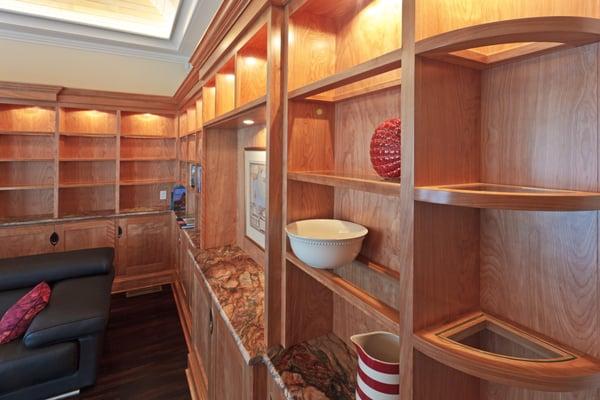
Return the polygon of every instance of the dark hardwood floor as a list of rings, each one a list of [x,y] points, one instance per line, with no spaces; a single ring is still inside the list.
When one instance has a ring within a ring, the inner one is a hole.
[[[163,292],[128,298],[123,294],[113,296],[111,310],[111,314],[98,379],[95,386],[82,391],[78,399],[113,400],[143,399],[148,400],[166,399],[171,400],[189,400],[190,396],[185,373],[187,365],[187,350],[171,288],[163,285]]]

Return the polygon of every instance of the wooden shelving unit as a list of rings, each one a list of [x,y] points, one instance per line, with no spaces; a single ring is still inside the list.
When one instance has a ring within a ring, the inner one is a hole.
[[[334,187],[350,189],[391,196],[400,196],[400,184],[399,180],[386,180],[372,176],[366,176],[362,177],[349,174],[345,175],[341,173],[326,171],[310,172],[312,171],[302,172],[296,172],[290,171],[288,174],[288,179],[293,181],[310,183]]]
[[[364,313],[369,314],[381,323],[390,326],[398,325],[399,321],[399,313],[397,309],[391,307],[359,287],[341,277],[331,270],[323,270],[310,267],[297,258],[293,253],[288,252],[287,257],[288,261],[308,275],[330,290],[342,299],[346,301]]]
[[[170,205],[170,194],[172,186],[176,180],[177,144],[176,116],[172,115],[163,115],[144,113],[122,112],[121,116],[119,182],[119,211],[124,213],[139,210],[158,211],[167,210]]]
[[[55,108],[46,106],[0,104],[0,162],[0,220],[7,222],[52,217],[54,213],[54,184],[55,170],[54,138],[56,129]]]
[[[553,343],[537,334],[480,312],[474,312],[449,323],[419,332],[415,336],[415,347],[428,356],[450,367],[479,378],[507,385],[524,387],[535,390],[563,392],[570,392],[583,390],[600,385],[600,361]]]
[[[74,217],[116,212],[115,201],[115,189],[117,154],[117,112],[113,110],[106,110],[84,109],[61,107],[58,115],[59,137],[58,151],[59,157],[58,207],[58,218]]]
[[[295,256],[288,243],[284,263],[283,324],[282,343],[285,348],[326,335],[333,334],[351,348],[350,335],[378,330],[400,334],[403,329],[399,307],[401,297],[399,256],[400,236],[399,225],[394,223],[400,211],[401,181],[387,181],[377,176],[370,163],[369,148],[371,136],[379,124],[388,119],[400,117],[401,19],[401,3],[396,1],[341,2],[331,3],[310,0],[289,4],[287,152],[285,214],[287,219],[284,224],[311,218],[333,218],[347,220],[366,226],[369,230],[358,260],[350,265],[333,270],[319,270],[306,265]]]
[[[511,399],[596,398],[599,383],[599,346],[589,338],[598,336],[598,328],[580,313],[595,314],[600,304],[594,300],[584,307],[581,298],[598,298],[597,284],[584,284],[597,272],[598,228],[595,221],[599,203],[597,160],[598,121],[597,102],[598,68],[597,43],[600,39],[600,10],[582,7],[584,3],[538,4],[509,1],[496,10],[481,2],[419,0],[416,9],[414,54],[405,54],[404,62],[414,56],[414,74],[403,79],[403,93],[414,102],[414,110],[408,108],[402,126],[415,127],[402,147],[412,154],[414,188],[403,186],[401,199],[411,201],[413,234],[409,257],[413,262],[413,324],[415,355],[414,362],[413,393],[421,393],[418,399],[479,400]],[[593,238],[588,245],[580,246],[582,237]],[[457,6],[469,8],[469,17]]]
[[[596,210],[600,209],[600,193],[527,187],[508,185],[502,185],[478,183],[466,184],[419,187],[415,188],[415,200],[438,204],[489,209],[527,210],[534,211],[575,211]]]

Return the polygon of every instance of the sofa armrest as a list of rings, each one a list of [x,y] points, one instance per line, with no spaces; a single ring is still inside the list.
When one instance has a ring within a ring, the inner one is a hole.
[[[114,273],[108,274],[67,280],[56,283],[53,288],[49,304],[33,321],[24,336],[24,344],[28,347],[33,348],[61,342],[75,340],[83,336],[104,332],[109,318],[111,289]]]

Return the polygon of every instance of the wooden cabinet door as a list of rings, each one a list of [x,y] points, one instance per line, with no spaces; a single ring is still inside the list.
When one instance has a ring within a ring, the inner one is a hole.
[[[51,243],[50,239],[55,230],[53,224],[47,225],[20,227],[0,228],[0,258],[8,258],[33,255],[49,253],[57,251]]]
[[[214,327],[212,302],[206,287],[198,271],[194,271],[192,281],[192,305],[191,309],[192,319],[192,344],[197,357],[201,365],[205,387],[208,387],[208,377],[211,370],[211,339]]]
[[[186,296],[187,305],[189,309],[191,309],[193,301],[192,297],[193,293],[194,286],[193,285],[193,281],[195,266],[193,254],[187,249],[185,255],[184,281]]]
[[[251,367],[246,364],[234,340],[225,323],[218,312],[216,310],[213,316],[214,324],[213,330],[211,356],[212,356],[211,369],[212,374],[209,378],[209,398],[213,400],[250,400],[252,393],[252,389],[248,383],[250,381],[249,376]]]
[[[115,247],[116,234],[115,231],[115,220],[97,220],[95,221],[72,222],[55,225],[55,229],[59,236],[59,242],[56,249],[62,251],[67,251],[105,247]]]
[[[165,215],[119,218],[118,223],[118,245],[117,272],[119,276],[137,276],[165,271],[171,268],[170,232],[171,230],[170,215]]]

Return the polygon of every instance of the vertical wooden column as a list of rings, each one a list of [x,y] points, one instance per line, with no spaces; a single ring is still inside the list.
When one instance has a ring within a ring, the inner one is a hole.
[[[287,64],[287,27],[285,23],[285,13],[283,8],[279,6],[272,6],[269,12],[267,38],[267,98],[266,107],[267,141],[268,190],[267,203],[267,226],[265,268],[266,272],[265,277],[266,286],[265,303],[265,323],[267,348],[281,344],[282,266],[285,240],[283,230],[283,211],[284,159],[284,124],[286,109],[287,69],[283,67]]]
[[[116,214],[120,214],[120,176],[121,154],[121,110],[117,110],[116,119],[116,151],[115,184],[115,210]]]
[[[401,343],[399,360],[401,365],[400,394],[400,399],[413,399],[413,348],[412,343],[413,321],[414,233],[414,170],[415,98],[415,0],[404,0],[402,6],[402,69],[401,110],[402,132],[401,142],[402,148],[402,167],[400,205],[400,230],[402,237],[398,253],[400,258],[400,289],[399,294],[400,330],[399,334]]]
[[[53,217],[58,219],[59,215],[59,196],[60,174],[59,168],[60,166],[60,108],[58,105],[55,107],[54,150],[54,175],[53,198],[54,203],[53,206]]]

